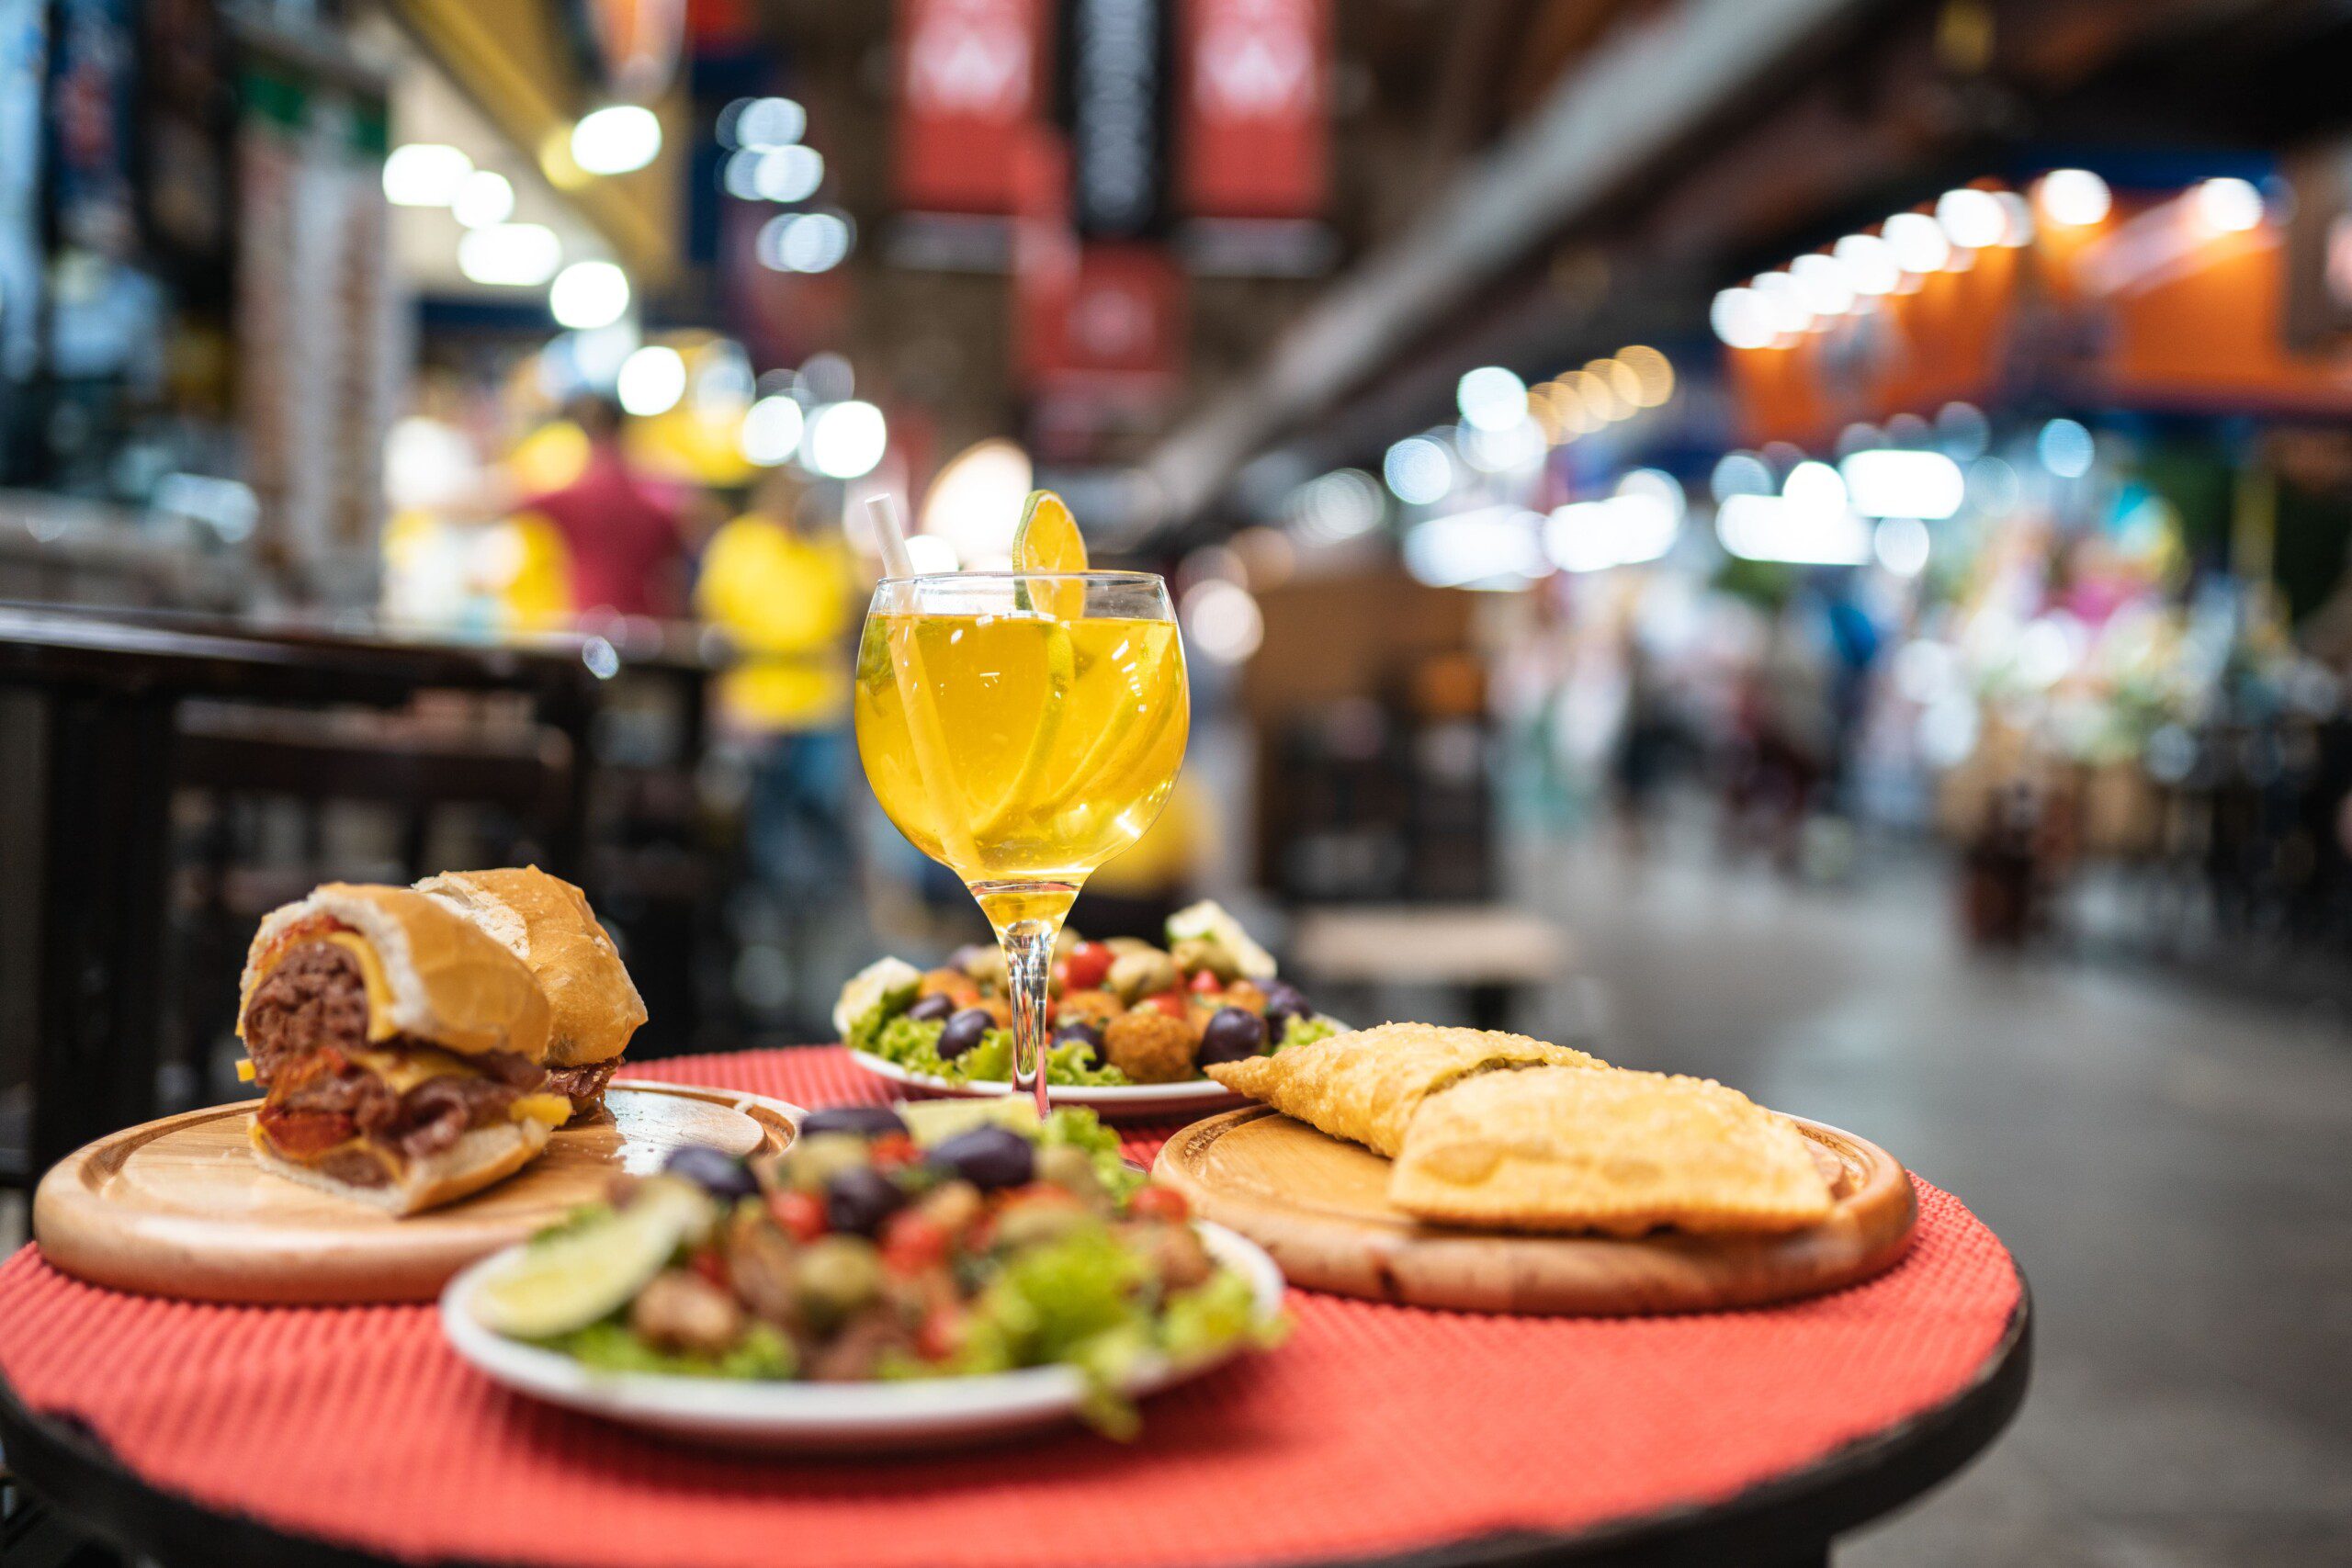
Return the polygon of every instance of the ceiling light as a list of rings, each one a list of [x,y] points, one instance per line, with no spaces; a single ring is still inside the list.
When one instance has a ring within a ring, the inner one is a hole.
[[[1857,295],[1871,297],[1894,293],[1902,282],[1902,267],[1888,242],[1877,235],[1857,234],[1842,238],[1832,250],[1836,260],[1842,265],[1847,280]]]
[[[805,108],[796,101],[782,96],[738,100],[723,108],[717,121],[717,136],[721,145],[764,151],[798,142],[806,132],[807,119]]]
[[[803,435],[805,420],[801,406],[790,397],[778,395],[760,399],[746,412],[739,435],[740,451],[747,460],[760,467],[775,467],[788,461],[797,447]]]
[[[2007,223],[2001,205],[1991,192],[1971,186],[1947,191],[1936,203],[1935,219],[1953,245],[1972,250],[1985,248],[2001,243]]]
[[[2220,177],[2206,180],[2192,189],[2189,199],[2197,220],[2211,233],[2222,234],[2249,231],[2261,224],[2265,213],[2262,194],[2249,182],[2237,177]]]
[[[1618,402],[1628,412],[1645,406],[1642,378],[1628,366],[1611,356],[1589,361],[1585,367],[1586,372],[1606,384]]]
[[[824,179],[825,162],[821,154],[804,145],[789,145],[769,150],[748,149],[730,154],[722,172],[722,186],[728,194],[741,199],[758,199],[787,204],[806,200],[816,193]]]
[[[1908,517],[1933,520],[1948,519],[1961,509],[1965,492],[1964,476],[1957,464],[1940,452],[1879,448],[1856,451],[1838,466],[1853,511],[1869,517]]]
[[[637,105],[616,105],[595,110],[582,118],[573,128],[570,141],[571,156],[582,170],[592,175],[608,175],[627,174],[646,167],[660,154],[663,136],[659,118],[649,108]]]
[[[869,402],[853,400],[822,406],[809,417],[802,445],[808,466],[828,478],[845,480],[864,476],[877,467],[888,447],[887,423],[882,411]]]
[[[1801,299],[1815,315],[1824,317],[1840,316],[1853,308],[1856,292],[1843,265],[1830,256],[1815,254],[1798,257],[1788,269]]]
[[[1904,212],[1890,217],[1883,227],[1883,238],[1905,272],[1924,276],[1944,268],[1951,257],[1951,241],[1936,220],[1916,212]]]
[[[563,268],[555,277],[549,292],[549,310],[559,323],[573,330],[594,330],[610,325],[627,313],[632,295],[628,275],[615,263],[591,260],[575,263]]]
[[[1616,357],[1634,377],[1638,394],[1634,400],[1640,407],[1660,407],[1671,398],[1676,381],[1673,367],[1666,354],[1645,344],[1633,344],[1620,350]]]
[[[2059,418],[2049,421],[2039,433],[2036,444],[2037,454],[2045,468],[2057,478],[2067,479],[2082,478],[2091,469],[2097,450],[2093,437],[2085,426],[2074,419]]]
[[[2108,183],[2096,174],[2084,169],[2057,169],[2045,175],[2035,188],[2035,200],[2045,221],[2060,227],[2083,227],[2098,223],[2108,216],[2112,207],[2112,196]]]
[[[654,344],[639,348],[623,362],[617,378],[616,392],[625,411],[638,417],[653,417],[666,412],[681,401],[686,388],[687,375],[683,357],[673,348]]]
[[[561,264],[561,245],[554,231],[539,224],[505,223],[467,231],[458,239],[458,256],[460,272],[476,284],[504,287],[537,287],[548,283]]]
[[[450,205],[473,166],[468,154],[454,146],[434,143],[412,143],[393,149],[386,158],[381,174],[382,188],[387,200],[398,206],[435,207]]]
[[[1427,436],[1413,436],[1398,441],[1386,449],[1382,474],[1391,492],[1407,504],[1428,505],[1443,498],[1453,485],[1453,463],[1445,448]]]
[[[1787,272],[1772,271],[1757,276],[1753,287],[1765,301],[1768,319],[1776,333],[1795,333],[1809,330],[1813,324],[1813,314],[1792,276]]]
[[[1487,365],[1463,374],[1457,384],[1457,406],[1464,420],[1478,430],[1505,432],[1521,424],[1528,417],[1528,390],[1521,378],[1507,368]]]
[[[492,171],[476,169],[461,181],[450,204],[454,217],[466,228],[481,228],[503,223],[512,217],[515,208],[515,194],[512,184],[503,175]]]
[[[1743,287],[1724,289],[1715,296],[1710,310],[1710,323],[1718,339],[1734,349],[1756,349],[1770,345],[1775,335],[1768,305],[1758,290]]]

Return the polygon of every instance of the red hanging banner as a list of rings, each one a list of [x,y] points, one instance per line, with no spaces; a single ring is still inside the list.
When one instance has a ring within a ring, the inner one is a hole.
[[[1124,404],[1152,400],[1172,389],[1182,371],[1185,342],[1186,276],[1164,246],[1136,242],[1080,242],[1070,224],[1069,152],[1058,132],[1039,125],[1020,139],[1014,167],[1018,213],[1014,232],[1012,298],[1015,366],[1033,393],[1101,396]]]
[[[1000,214],[1013,210],[1016,146],[1024,129],[1043,115],[1048,0],[899,0],[897,41],[896,183],[899,206],[913,211]]]
[[[1329,0],[1180,0],[1178,51],[1181,73],[1178,146],[1180,206],[1199,217],[1301,219],[1321,216],[1328,198],[1332,20]]]

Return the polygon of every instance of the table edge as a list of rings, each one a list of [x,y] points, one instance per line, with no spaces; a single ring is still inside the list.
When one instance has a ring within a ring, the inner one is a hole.
[[[1673,1568],[1713,1561],[1804,1561],[1846,1530],[1891,1514],[1957,1473],[2001,1435],[2024,1402],[2033,1357],[2030,1286],[2012,1259],[2019,1293],[2003,1334],[1964,1387],[1908,1418],[1719,1501],[1688,1504],[1577,1531],[1521,1530],[1367,1556],[1291,1559],[1283,1568],[1527,1568],[1574,1562],[1598,1568]],[[268,1563],[274,1568],[381,1568],[388,1561],[359,1549],[281,1530],[242,1513],[215,1510],[137,1477],[97,1436],[70,1416],[32,1412],[0,1374],[0,1447],[16,1479],[74,1522],[122,1547],[173,1565]],[[518,1564],[442,1557],[436,1568],[518,1568]]]

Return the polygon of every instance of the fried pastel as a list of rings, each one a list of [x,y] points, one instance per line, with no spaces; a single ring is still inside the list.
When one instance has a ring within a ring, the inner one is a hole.
[[[1343,1032],[1268,1055],[1205,1066],[1209,1077],[1332,1135],[1359,1142],[1384,1155],[1396,1155],[1416,1110],[1426,1097],[1476,1074],[1543,1066],[1584,1069],[1606,1068],[1606,1064],[1585,1053],[1517,1034],[1393,1021],[1372,1029]]]
[[[1540,1068],[1474,1078],[1428,1098],[1413,1119],[1391,1173],[1388,1197],[1396,1207],[1423,1220],[1494,1228],[1635,1235],[1663,1225],[1701,1233],[1789,1231],[1819,1223],[1832,1212],[1832,1194],[1802,1134],[1789,1121],[1713,1080],[1630,1070],[1598,1072]]]

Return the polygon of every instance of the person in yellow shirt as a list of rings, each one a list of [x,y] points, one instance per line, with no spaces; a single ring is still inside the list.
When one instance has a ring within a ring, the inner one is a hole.
[[[739,661],[718,682],[721,721],[749,741],[754,757],[748,828],[753,867],[790,908],[838,892],[850,869],[847,789],[853,766],[849,733],[850,657],[858,585],[847,542],[831,519],[816,515],[812,499],[781,470],[766,478],[746,513],[718,528],[704,552],[695,591],[697,611],[731,640]]]

